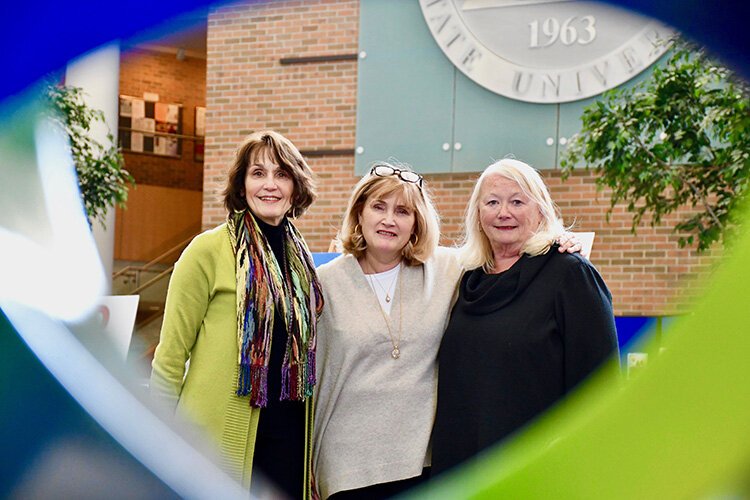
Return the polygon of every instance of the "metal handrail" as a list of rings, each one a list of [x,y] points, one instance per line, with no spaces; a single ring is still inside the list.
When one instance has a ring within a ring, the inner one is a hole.
[[[131,296],[147,288],[172,272],[174,268],[174,264],[145,283],[139,286],[130,292]]]
[[[129,265],[118,271],[112,274],[112,278],[114,279],[125,274],[129,271],[138,271],[142,272],[148,270],[152,266],[156,264],[179,249],[183,248],[199,233],[195,233],[170,249],[145,264],[141,266]]]

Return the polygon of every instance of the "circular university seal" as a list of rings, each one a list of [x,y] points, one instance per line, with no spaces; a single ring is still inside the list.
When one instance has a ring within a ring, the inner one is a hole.
[[[668,49],[668,42],[674,31],[659,22],[604,4],[566,0],[419,0],[423,15],[435,40],[452,63],[474,82],[494,92],[516,100],[537,103],[560,103],[588,98],[620,85],[647,68]]]

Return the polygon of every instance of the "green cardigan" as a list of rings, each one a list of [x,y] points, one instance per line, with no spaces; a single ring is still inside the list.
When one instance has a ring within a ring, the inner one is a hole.
[[[248,396],[240,397],[235,394],[237,381],[238,351],[236,311],[235,259],[226,223],[197,236],[187,247],[175,265],[169,285],[161,334],[152,365],[151,390],[170,403],[177,413],[187,417],[218,444],[222,468],[248,488],[251,477],[254,447],[260,411],[250,406]],[[309,457],[312,419],[308,417],[306,463],[310,464]],[[311,405],[308,401],[308,414],[312,416]],[[189,371],[185,365],[189,360]]]

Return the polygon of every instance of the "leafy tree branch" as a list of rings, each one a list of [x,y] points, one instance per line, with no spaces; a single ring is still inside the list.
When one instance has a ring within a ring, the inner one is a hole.
[[[611,191],[609,216],[617,203],[623,202],[633,214],[631,230],[635,233],[644,216],[650,215],[652,225],[659,224],[664,217],[676,211],[681,218],[673,230],[685,234],[678,239],[680,247],[696,243],[699,251],[707,250],[715,242],[725,242],[738,227],[736,207],[744,200],[750,176],[750,104],[747,84],[739,80],[726,68],[711,60],[702,50],[677,38],[665,67],[656,67],[650,77],[631,89],[613,89],[584,111],[582,131],[572,139],[562,159],[563,178],[567,178],[577,164],[584,164],[598,174],[597,182],[600,188],[609,187]],[[685,206],[694,209],[681,211]]]

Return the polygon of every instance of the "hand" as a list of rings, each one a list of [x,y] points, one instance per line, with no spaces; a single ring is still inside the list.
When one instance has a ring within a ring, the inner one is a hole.
[[[559,245],[558,251],[561,253],[569,252],[567,253],[581,253],[581,256],[587,259],[589,258],[589,255],[582,252],[582,244],[578,237],[573,233],[569,232],[565,232],[559,237],[557,241]]]

